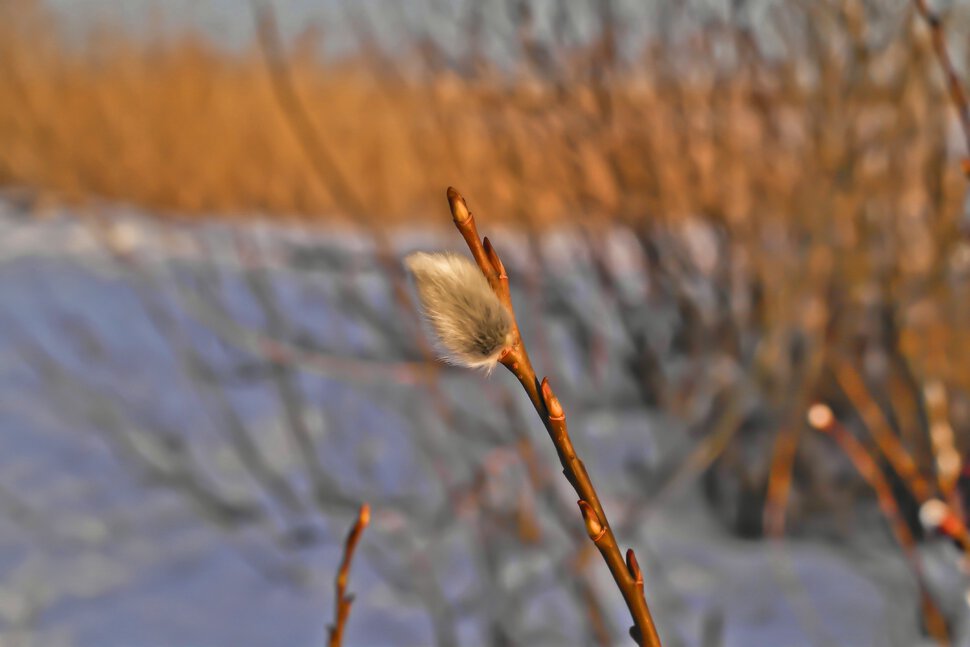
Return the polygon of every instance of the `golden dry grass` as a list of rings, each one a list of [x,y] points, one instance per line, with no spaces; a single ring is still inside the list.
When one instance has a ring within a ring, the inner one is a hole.
[[[566,79],[553,80],[528,70],[511,75],[482,67],[477,75],[460,75],[444,70],[416,75],[372,52],[341,63],[325,63],[309,54],[313,43],[298,44],[286,63],[320,138],[365,206],[368,219],[408,220],[439,211],[442,185],[457,184],[474,197],[474,206],[493,217],[529,221],[610,216],[633,220],[699,215],[737,222],[781,218],[812,223],[839,211],[840,236],[852,237],[855,217],[870,208],[908,214],[952,212],[958,202],[959,178],[948,170],[942,154],[947,108],[925,40],[906,30],[895,44],[853,60],[824,44],[786,61],[763,57],[729,29],[705,31],[700,45],[651,50],[632,66],[615,66],[598,73],[596,47],[564,54]],[[0,40],[0,184],[34,187],[71,201],[96,196],[183,214],[244,214],[258,212],[320,218],[352,210],[319,181],[278,102],[258,45],[239,55],[219,50],[195,35],[147,40],[106,28],[79,48],[62,43],[52,17],[36,9],[3,20]],[[747,61],[726,72],[709,56],[711,44],[726,40]],[[847,27],[826,24],[822,29],[851,33]]]

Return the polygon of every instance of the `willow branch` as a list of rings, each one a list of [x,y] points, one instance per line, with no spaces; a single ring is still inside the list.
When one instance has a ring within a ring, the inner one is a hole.
[[[933,495],[933,489],[930,484],[922,475],[914,459],[893,431],[885,414],[871,395],[863,378],[852,364],[842,358],[833,358],[833,369],[837,383],[858,413],[880,451],[917,501],[922,504]]]
[[[916,10],[930,30],[933,47],[941,69],[944,75],[949,94],[956,110],[965,140],[968,155],[970,155],[970,106],[966,94],[948,51],[945,33],[940,15],[930,7],[927,0],[913,0]],[[970,158],[965,158],[963,168],[965,175],[970,179]]]
[[[512,315],[512,340],[498,360],[519,380],[543,423],[557,451],[565,476],[579,496],[578,504],[589,536],[606,563],[634,621],[629,634],[642,647],[660,647],[661,643],[644,596],[643,575],[633,550],[629,549],[624,557],[614,535],[597,493],[582,461],[577,454],[568,433],[565,413],[548,380],[539,382],[519,332],[512,305],[507,272],[497,252],[488,239],[480,239],[474,218],[461,195],[453,188],[449,187],[447,194],[455,225],[466,242],[473,257],[495,294]]]
[[[365,503],[360,508],[356,522],[349,532],[345,542],[343,558],[335,580],[336,595],[335,602],[335,623],[330,627],[329,642],[329,647],[340,647],[342,641],[344,629],[352,606],[353,596],[346,593],[350,567],[354,552],[364,530],[369,523],[370,517],[370,510],[369,505]]]
[[[913,571],[919,588],[924,622],[931,637],[940,645],[949,645],[949,634],[945,620],[940,610],[926,588],[924,571],[919,554],[916,549],[916,540],[901,511],[889,482],[869,450],[837,421],[828,406],[816,404],[809,410],[808,419],[812,427],[832,438],[849,459],[853,466],[876,494],[878,504]]]

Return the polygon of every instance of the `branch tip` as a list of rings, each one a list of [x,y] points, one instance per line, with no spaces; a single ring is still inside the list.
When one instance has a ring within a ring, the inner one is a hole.
[[[352,558],[363,531],[370,522],[370,506],[366,503],[362,503],[356,521],[349,531],[345,541],[343,558],[335,579],[335,621],[329,628],[328,647],[341,647],[344,630],[355,596],[346,592]]]
[[[471,216],[464,199],[458,191],[452,187],[448,187],[447,193],[447,197],[454,220],[456,224],[461,224],[467,221]]]

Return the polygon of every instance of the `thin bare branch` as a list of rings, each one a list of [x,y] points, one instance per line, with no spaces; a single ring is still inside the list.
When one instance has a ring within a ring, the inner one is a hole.
[[[495,294],[513,316],[512,341],[498,360],[513,373],[525,390],[544,425],[556,449],[566,477],[580,498],[578,502],[590,538],[599,550],[624,598],[635,624],[630,631],[631,637],[643,647],[660,647],[661,643],[644,596],[643,576],[632,549],[628,550],[625,559],[617,543],[600,500],[583,463],[576,453],[567,429],[565,413],[547,378],[539,382],[518,329],[512,305],[507,272],[497,252],[488,239],[480,240],[474,218],[463,198],[454,188],[449,187],[447,195],[455,224],[467,244],[472,255]]]
[[[878,503],[914,573],[920,592],[923,615],[927,630],[939,645],[949,645],[949,634],[945,619],[926,588],[924,571],[919,554],[916,549],[916,540],[901,511],[887,479],[869,450],[838,421],[826,405],[816,404],[809,410],[809,422],[816,429],[830,436],[850,460],[854,467],[876,493]]]
[[[360,508],[356,522],[349,531],[345,543],[343,558],[335,580],[336,597],[335,602],[335,620],[330,629],[329,638],[329,647],[340,647],[354,597],[346,593],[350,568],[354,552],[363,532],[370,520],[370,506],[365,503]]]
[[[954,67],[948,48],[942,20],[939,14],[930,7],[927,0],[913,0],[915,7],[927,26],[930,30],[934,50],[945,79],[948,90],[959,120],[967,148],[967,154],[970,155],[970,105],[961,81]],[[965,157],[963,167],[964,174],[970,179],[970,157]]]

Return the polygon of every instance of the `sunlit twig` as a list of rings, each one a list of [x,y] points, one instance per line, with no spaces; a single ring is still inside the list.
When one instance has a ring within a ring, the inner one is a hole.
[[[497,359],[519,380],[543,423],[557,451],[564,474],[580,498],[578,502],[589,536],[601,554],[622,594],[635,624],[629,632],[636,642],[645,647],[660,647],[660,640],[644,596],[643,575],[633,550],[628,550],[624,559],[596,491],[583,463],[577,455],[567,430],[565,413],[548,380],[538,380],[515,321],[507,272],[498,254],[488,239],[480,239],[474,219],[461,195],[454,188],[448,188],[448,198],[455,224],[468,246],[470,251],[492,290],[512,317],[511,342]]]
[[[370,520],[370,507],[365,503],[360,508],[356,522],[349,531],[345,543],[342,561],[335,580],[336,597],[335,602],[335,617],[334,624],[330,627],[329,640],[329,647],[340,647],[354,597],[346,593],[350,568],[354,552],[361,537]]]

